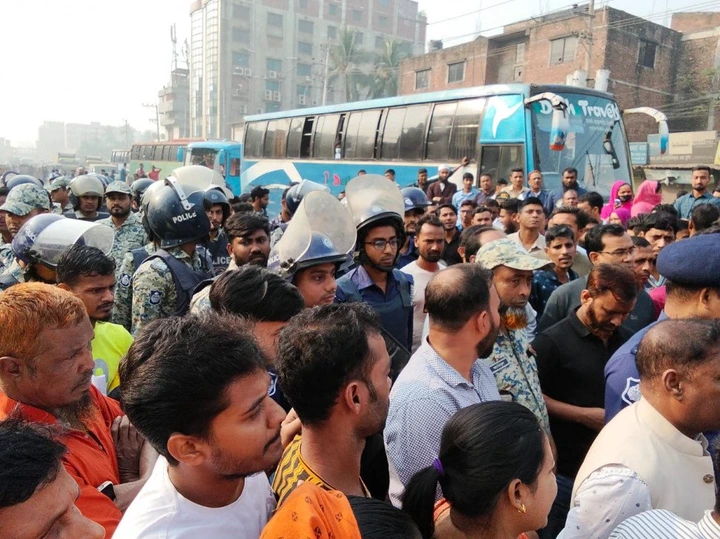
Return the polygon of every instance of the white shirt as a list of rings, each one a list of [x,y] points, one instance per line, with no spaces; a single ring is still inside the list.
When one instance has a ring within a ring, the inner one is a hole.
[[[414,319],[413,333],[412,352],[418,349],[422,343],[423,328],[425,315],[424,311],[425,303],[425,290],[427,285],[436,272],[428,271],[419,267],[417,261],[413,261],[399,270],[402,272],[411,275],[414,279],[413,301]],[[446,267],[442,262],[438,262],[439,267],[438,272]]]
[[[507,239],[509,239],[513,241],[520,246],[523,250],[529,254],[532,253],[539,252],[544,255],[546,246],[546,242],[545,238],[542,234],[538,234],[537,238],[529,250],[523,245],[522,241],[519,236],[519,232],[515,232],[507,235]]]
[[[670,511],[664,510],[652,510],[631,518],[624,522],[612,532],[609,539],[644,539],[648,537],[655,539],[720,539],[720,526],[712,515],[712,511],[707,511],[701,521],[697,523],[682,519]]]
[[[557,539],[607,539],[612,531],[621,523],[627,519],[644,511],[652,509],[651,494],[648,485],[631,469],[621,465],[606,465],[593,472],[581,485],[576,493],[574,506],[570,508],[564,529]]]
[[[266,475],[259,473],[246,478],[242,494],[236,501],[224,507],[212,508],[195,504],[179,494],[168,477],[168,463],[163,457],[159,457],[150,478],[126,511],[113,537],[119,539],[194,539],[198,538],[219,539],[257,539],[276,506],[276,502]]]

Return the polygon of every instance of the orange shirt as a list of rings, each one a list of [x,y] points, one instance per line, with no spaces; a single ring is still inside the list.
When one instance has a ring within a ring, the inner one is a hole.
[[[123,514],[111,499],[98,491],[97,487],[106,481],[110,481],[114,484],[120,483],[116,452],[111,431],[111,426],[114,419],[123,415],[119,404],[114,400],[103,396],[95,387],[91,385],[90,392],[97,411],[94,417],[86,422],[87,433],[76,430],[68,430],[57,440],[66,445],[68,451],[63,460],[65,468],[81,487],[81,495],[76,504],[82,513],[90,519],[102,525],[106,531],[106,538],[111,538]],[[18,403],[0,391],[0,421],[10,416],[19,417],[31,422],[55,425],[58,421],[52,414],[32,406]]]

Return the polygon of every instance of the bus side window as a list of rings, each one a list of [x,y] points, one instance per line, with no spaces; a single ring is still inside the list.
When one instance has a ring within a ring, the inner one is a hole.
[[[428,160],[441,161],[449,161],[450,149],[450,139],[454,120],[457,108],[457,102],[449,103],[436,104],[433,112],[427,139],[427,151],[426,155]]]
[[[166,146],[164,145],[156,145],[154,151],[154,156],[153,160],[156,161],[163,161],[163,151]]]
[[[472,158],[476,155],[479,137],[479,127],[481,123],[485,102],[484,98],[459,101],[451,136],[450,149],[450,161],[459,160],[466,156]]]
[[[240,159],[238,158],[232,158],[230,161],[230,176],[235,177],[240,175]]]
[[[286,156],[289,158],[301,158],[301,148],[303,140],[303,130],[304,118],[293,118],[290,123],[287,145],[287,149]]]
[[[399,156],[399,143],[404,119],[407,108],[403,107],[391,108],[388,112],[383,135],[381,157],[386,160],[396,160]]]
[[[421,160],[424,153],[424,142],[426,129],[430,107],[429,105],[420,105],[408,107],[403,123],[402,133],[400,141],[399,154],[400,159],[404,160],[417,161]]]
[[[300,148],[300,158],[309,158],[311,155],[313,129],[315,122],[315,117],[308,117],[304,119],[302,131],[302,138]]]
[[[323,159],[333,159],[334,155],[334,150],[337,142],[338,130],[338,126],[340,119],[340,114],[333,114],[319,117],[315,133],[315,140],[313,144],[313,157]]]
[[[258,122],[251,123],[246,126],[244,152],[247,157],[256,159],[262,157],[266,127],[268,122],[264,121]]]

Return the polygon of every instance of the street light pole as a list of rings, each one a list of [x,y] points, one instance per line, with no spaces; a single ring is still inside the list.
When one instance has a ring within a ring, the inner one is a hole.
[[[157,141],[159,142],[161,139],[160,134],[159,111],[158,104],[149,104],[143,103],[142,106],[146,108],[150,108],[155,110],[155,118],[150,120],[151,122],[156,124]]]

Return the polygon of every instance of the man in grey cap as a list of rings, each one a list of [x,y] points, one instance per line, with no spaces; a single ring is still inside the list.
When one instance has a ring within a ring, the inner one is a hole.
[[[70,199],[70,192],[68,188],[70,181],[66,176],[61,176],[52,180],[48,187],[53,203],[59,207],[61,211],[60,213],[71,212],[73,211],[73,205]]]
[[[10,190],[4,203],[0,207],[0,211],[5,217],[6,224],[11,236],[14,237],[25,222],[34,216],[43,213],[49,213],[52,207],[49,195],[43,188],[32,184],[21,184]],[[11,265],[15,258],[11,245],[7,243],[0,246],[0,271],[4,271]]]
[[[140,220],[132,210],[132,192],[129,186],[121,181],[114,181],[106,188],[104,196],[107,208],[110,214],[108,218],[99,220],[98,223],[112,228],[115,234],[113,246],[110,255],[115,261],[116,269],[116,279],[120,278],[120,272],[125,254],[146,244],[147,240],[144,229]]]
[[[666,279],[667,298],[663,311],[658,320],[638,332],[616,351],[605,366],[605,422],[609,421],[624,408],[640,400],[639,377],[635,359],[639,343],[650,328],[665,319],[682,319],[686,318],[707,319],[720,319],[720,233],[709,233],[698,235],[670,245],[661,250],[657,260],[657,269]]]
[[[484,360],[494,374],[500,393],[525,406],[535,414],[546,433],[550,434],[549,419],[541,388],[535,359],[528,353],[529,341],[524,329],[527,324],[526,306],[528,302],[533,278],[533,271],[547,266],[550,262],[527,254],[518,244],[506,237],[486,244],[477,253],[475,261],[492,271],[494,284],[500,300],[500,329],[491,354]]]

